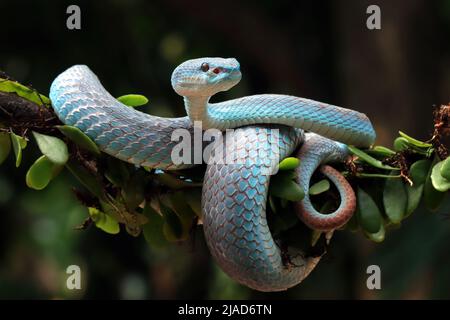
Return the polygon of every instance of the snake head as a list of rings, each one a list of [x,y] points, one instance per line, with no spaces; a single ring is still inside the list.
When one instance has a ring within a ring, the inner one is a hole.
[[[237,84],[241,78],[240,66],[237,60],[233,58],[199,58],[186,61],[177,67],[172,74],[171,82],[174,90],[181,96],[211,96],[220,91],[226,91]]]

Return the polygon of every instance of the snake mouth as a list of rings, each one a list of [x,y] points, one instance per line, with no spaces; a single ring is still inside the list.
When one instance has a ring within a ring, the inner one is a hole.
[[[238,66],[237,68],[235,68],[230,71],[228,76],[229,80],[236,81],[240,80],[242,77],[241,71],[240,70]]]

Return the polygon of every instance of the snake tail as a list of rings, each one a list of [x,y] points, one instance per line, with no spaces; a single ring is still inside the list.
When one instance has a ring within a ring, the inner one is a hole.
[[[320,166],[321,164],[336,161],[344,161],[348,155],[348,148],[343,144],[312,133],[307,133],[304,143],[297,155],[300,160],[300,164],[296,171],[297,182],[304,189],[305,195],[303,200],[294,204],[294,207],[301,220],[309,227],[315,230],[324,231],[329,231],[340,228],[349,220],[355,211],[356,207],[356,199],[354,191],[348,182],[342,174],[330,166],[324,165]],[[309,195],[309,185],[313,174],[319,166],[321,173],[331,180],[338,190],[341,201],[339,206],[334,212],[327,214],[322,214],[314,208]]]

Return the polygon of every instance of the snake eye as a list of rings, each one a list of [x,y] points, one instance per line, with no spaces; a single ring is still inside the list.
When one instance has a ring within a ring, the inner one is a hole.
[[[202,62],[200,69],[202,70],[200,71],[207,72],[209,69],[209,64],[205,62],[203,64]]]

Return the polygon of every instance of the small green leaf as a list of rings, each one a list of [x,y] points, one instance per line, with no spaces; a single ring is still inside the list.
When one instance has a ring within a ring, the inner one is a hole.
[[[439,161],[437,157],[436,156],[433,162],[430,167],[430,169],[427,176],[424,187],[424,202],[427,208],[431,210],[432,211],[436,210],[440,205],[444,199],[445,193],[439,191],[434,188],[431,176],[436,163]]]
[[[97,145],[85,134],[79,129],[78,128],[73,126],[64,125],[62,126],[57,126],[58,129],[67,137],[79,146],[84,149],[96,155],[100,155],[100,150],[99,150]]]
[[[94,222],[96,226],[97,227],[107,233],[112,234],[118,234],[120,231],[120,227],[118,222],[110,216],[93,207],[89,207],[88,209],[90,217]]]
[[[183,227],[179,217],[173,210],[166,206],[160,201],[160,208],[162,215],[164,219],[163,232],[167,240],[172,242],[182,240],[183,234]]]
[[[116,158],[108,156],[110,157],[106,157],[106,170],[104,174],[107,179],[117,187],[123,187],[130,178],[131,173],[135,169],[129,164]]]
[[[330,189],[330,182],[326,179],[322,179],[324,180],[319,181],[310,187],[309,192],[310,195],[317,195],[327,191]]]
[[[395,155],[396,152],[386,147],[382,146],[374,146],[374,147],[368,150],[367,152],[374,155],[384,157],[389,157]]]
[[[52,162],[44,155],[35,161],[28,171],[26,175],[26,182],[27,186],[33,189],[37,190],[41,190],[45,188],[51,180],[62,167],[63,166],[57,165]]]
[[[395,139],[393,145],[395,151],[400,152],[405,150],[409,148],[409,144],[407,139],[403,137],[399,137]]]
[[[164,205],[166,205],[172,209],[177,215],[181,223],[182,229],[182,234],[178,237],[180,240],[184,240],[188,238],[193,224],[194,218],[196,214],[187,203],[185,196],[188,192],[176,191],[176,192],[164,195],[160,197],[160,198]]]
[[[68,150],[66,144],[60,139],[55,137],[42,134],[36,132],[32,132],[37,142],[39,148],[42,153],[47,156],[50,160],[56,164],[64,165],[67,161],[69,157]]]
[[[296,214],[295,215],[292,211],[286,210],[279,210],[277,214],[272,217],[273,219],[271,223],[272,228],[273,226],[273,231],[275,235],[277,235],[281,233],[279,232],[283,232],[292,228],[299,222],[299,220]]]
[[[311,244],[310,242],[311,247],[314,247],[317,243],[320,238],[321,234],[322,236],[322,231],[314,230],[312,230],[311,237]]]
[[[420,203],[421,198],[422,198],[424,187],[423,183],[422,185],[416,186],[406,186],[408,202],[407,200],[407,206],[406,213],[404,217],[405,218],[409,216],[415,210],[416,210]]]
[[[16,167],[19,167],[21,163],[22,157],[22,148],[23,150],[26,146],[26,140],[23,138],[13,133],[10,134],[11,141],[15,155],[16,159]]]
[[[357,213],[358,224],[367,232],[371,234],[377,233],[380,229],[382,224],[382,217],[378,207],[375,202],[370,195],[360,188],[357,188]]]
[[[385,228],[383,224],[381,224],[381,226],[378,232],[374,233],[371,233],[365,232],[366,237],[372,241],[378,243],[380,243],[384,241],[385,237]]]
[[[269,195],[268,197],[268,201],[270,208],[271,209],[273,213],[277,213],[277,207],[274,199],[273,196]]]
[[[355,213],[346,224],[345,227],[346,228],[348,228],[351,232],[355,232],[357,231],[359,227],[357,218],[357,214]]]
[[[11,139],[8,133],[0,133],[0,164],[1,164],[5,161],[9,154],[11,149]]]
[[[357,172],[355,176],[358,178],[367,178],[371,179],[373,178],[392,179],[397,179],[401,178],[401,176],[400,174],[396,175],[380,174],[376,173],[371,173]]]
[[[403,134],[404,135],[399,137],[394,140],[394,149],[398,152],[404,151],[405,150],[409,150],[427,157],[430,157],[433,151],[433,149],[430,144],[424,143],[415,139],[410,137],[408,138],[404,137],[407,135]]]
[[[284,171],[286,172],[279,173],[271,178],[269,192],[273,196],[275,196],[287,200],[296,202],[297,201],[301,201],[304,197],[304,192],[297,183],[292,180],[289,175],[290,171]]]
[[[420,148],[428,148],[432,147],[432,144],[420,141],[414,138],[413,138],[406,134],[401,131],[399,131],[400,136],[406,139],[408,143]]]
[[[19,144],[22,150],[26,148],[27,144],[27,140],[23,137],[19,136],[17,136],[19,141]]]
[[[444,192],[450,189],[450,181],[444,178],[441,174],[441,168],[445,161],[441,161],[434,165],[434,166],[432,170],[431,177],[432,182],[433,186],[437,191]]]
[[[186,198],[186,194],[190,192],[188,191],[186,192],[182,191],[176,191],[176,192],[168,194],[168,196],[171,206],[181,219],[187,218],[186,219],[190,222],[192,222],[192,220],[195,216],[195,213],[188,204]]]
[[[136,170],[130,178],[125,184],[122,189],[122,195],[128,208],[131,210],[133,210],[139,206],[144,200],[145,194],[145,188],[147,181],[145,171],[141,170]]]
[[[117,98],[120,102],[128,106],[132,107],[136,107],[144,105],[148,103],[148,99],[145,96],[137,94],[126,94],[128,95],[124,95]]]
[[[408,197],[406,213],[405,217],[409,216],[418,206],[422,197],[424,187],[430,167],[431,161],[427,159],[422,159],[424,160],[419,160],[412,164],[410,168],[410,175],[413,185],[406,185],[406,189]]]
[[[201,219],[203,215],[202,214],[201,204],[202,190],[201,188],[194,188],[187,190],[184,195],[186,199],[186,201],[190,207],[200,219]]]
[[[157,248],[161,248],[167,245],[167,241],[164,235],[163,230],[164,221],[162,216],[155,211],[151,206],[150,203],[146,203],[146,205],[144,208],[144,215],[148,218],[148,222],[143,226],[143,233],[146,241],[152,246]]]
[[[431,161],[427,159],[423,159],[415,162],[411,165],[410,170],[410,175],[411,179],[415,185],[420,185],[425,183],[430,169],[431,163]]]
[[[348,146],[349,151],[360,159],[373,166],[374,167],[381,169],[392,170],[399,170],[399,168],[395,168],[387,165],[384,165],[381,161],[374,158],[363,151],[353,146]]]
[[[81,165],[76,162],[71,160],[66,163],[66,166],[71,173],[73,175],[95,196],[100,199],[105,199],[105,196],[102,185],[99,180],[85,168]]]
[[[443,163],[440,169],[440,173],[442,177],[450,181],[450,157],[447,157],[443,162]],[[0,162],[1,164],[1,160]]]
[[[26,99],[39,105],[44,105],[42,104],[50,105],[50,100],[45,96],[37,93],[37,91],[27,87],[15,81],[0,78],[0,91],[10,93],[15,93],[19,96]]]
[[[299,166],[300,165],[300,161],[298,158],[292,157],[288,157],[284,159],[279,163],[279,170],[293,170]]]
[[[109,215],[114,218],[117,222],[127,225],[129,213],[127,217],[126,209],[123,203],[119,201],[115,201],[114,199],[106,198],[105,196],[105,199],[101,199],[99,200],[100,206],[100,211],[104,212],[104,213]]]
[[[389,219],[392,223],[396,224],[401,222],[406,212],[407,204],[407,194],[403,182],[399,179],[386,179],[385,186],[383,192],[383,201],[385,212]]]

